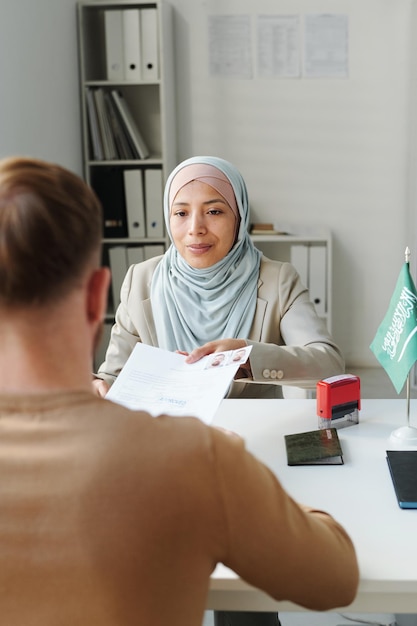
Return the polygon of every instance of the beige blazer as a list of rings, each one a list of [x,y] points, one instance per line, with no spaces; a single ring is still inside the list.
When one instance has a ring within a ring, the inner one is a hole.
[[[344,361],[339,349],[333,341],[323,320],[319,318],[309,298],[308,291],[302,284],[298,274],[291,264],[271,260],[263,257],[260,269],[257,304],[251,330],[247,342],[253,346],[250,358],[253,380],[243,379],[234,382],[229,391],[228,397],[282,397],[282,384],[310,389],[322,378],[344,373]],[[112,384],[138,341],[158,347],[158,342],[150,297],[150,289],[153,272],[161,257],[156,257],[130,267],[121,288],[121,302],[117,310],[105,361],[99,368],[97,375]]]

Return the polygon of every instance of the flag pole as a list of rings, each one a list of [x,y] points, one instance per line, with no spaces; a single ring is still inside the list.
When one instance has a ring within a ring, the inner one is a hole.
[[[406,383],[407,403],[407,427],[411,426],[410,425],[410,372],[409,372]]]
[[[406,378],[406,398],[407,402],[406,406],[407,426],[398,428],[391,433],[391,440],[400,443],[407,445],[417,445],[417,428],[410,426],[410,398],[411,392],[410,390],[411,368]],[[405,261],[409,266],[410,250],[407,245],[405,252]]]
[[[407,428],[411,427],[410,426],[410,388],[411,368],[407,376],[406,387],[407,409],[406,416],[407,414]],[[409,266],[410,253],[411,255],[410,250],[407,245],[405,252],[405,261]]]

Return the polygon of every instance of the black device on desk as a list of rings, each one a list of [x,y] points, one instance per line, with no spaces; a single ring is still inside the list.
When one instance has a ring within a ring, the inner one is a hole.
[[[417,451],[399,450],[386,450],[387,460],[390,471],[393,484],[399,506],[404,509],[417,509]]]

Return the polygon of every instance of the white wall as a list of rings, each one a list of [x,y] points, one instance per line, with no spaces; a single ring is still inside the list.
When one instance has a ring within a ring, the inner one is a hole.
[[[414,2],[410,0],[256,0],[172,0],[177,10],[177,42],[179,141],[181,158],[194,153],[215,153],[233,161],[246,177],[255,218],[284,223],[328,225],[334,236],[333,334],[343,349],[348,363],[357,366],[378,365],[368,347],[388,305],[408,244],[417,258],[417,237],[410,230],[409,210],[415,196],[409,181],[413,123],[411,106],[412,84],[411,36],[414,18]],[[251,14],[253,24],[258,14],[297,14],[312,13],[348,13],[350,30],[349,51],[350,76],[348,80],[318,79],[222,79],[210,77],[208,69],[207,15],[212,14]]]
[[[0,10],[0,156],[22,154],[55,161],[79,174],[82,172],[81,151],[76,22],[76,0],[2,0]]]
[[[169,0],[175,9],[176,65],[179,160],[194,154],[217,154],[235,162],[247,180],[255,218],[287,223],[327,225],[334,234],[333,332],[351,367],[377,364],[368,347],[385,312],[403,259],[404,246],[409,245],[417,259],[416,221],[412,217],[416,194],[413,179],[417,170],[415,150],[415,98],[412,77],[416,70],[411,45],[415,19],[414,0],[191,0]],[[23,153],[54,160],[81,174],[82,170],[77,75],[76,23],[75,0],[2,0],[0,24],[0,155]],[[259,14],[302,14],[309,12],[348,13],[350,32],[350,76],[348,80],[312,79],[213,79],[208,72],[207,15],[212,14],[249,14],[254,18]]]

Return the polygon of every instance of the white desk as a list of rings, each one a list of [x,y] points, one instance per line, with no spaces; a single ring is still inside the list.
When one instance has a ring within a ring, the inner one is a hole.
[[[417,510],[401,510],[397,503],[386,460],[385,450],[399,448],[388,440],[391,432],[398,427],[406,425],[406,400],[363,400],[359,424],[338,431],[344,454],[344,466],[332,466],[288,467],[283,434],[317,429],[316,400],[223,400],[213,424],[234,430],[245,438],[248,449],[265,462],[276,474],[285,488],[299,501],[330,512],[348,531],[356,547],[361,575],[359,590],[356,599],[346,610],[357,612],[417,613]],[[219,564],[212,576],[207,608],[220,610],[285,611],[301,611],[300,607],[288,602],[276,602],[265,594],[247,584],[224,566]],[[417,426],[417,400],[411,400],[411,425]]]

